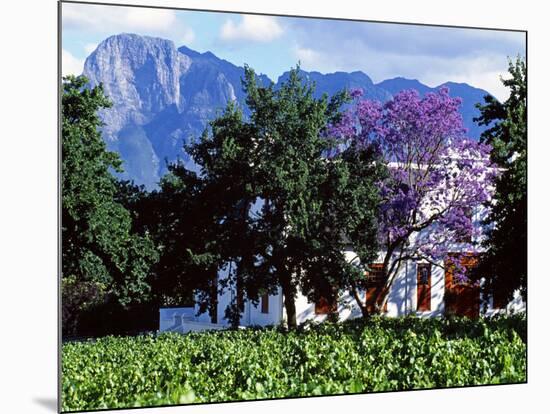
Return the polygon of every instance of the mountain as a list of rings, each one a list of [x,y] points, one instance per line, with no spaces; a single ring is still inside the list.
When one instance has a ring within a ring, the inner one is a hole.
[[[410,89],[415,89],[422,95],[428,92],[432,92],[436,90],[436,88],[431,88],[423,84],[415,79],[409,79],[401,77],[396,77],[396,78],[385,80],[375,85],[387,91],[393,95],[403,90]]]
[[[461,114],[464,120],[464,124],[467,129],[467,135],[477,140],[481,134],[488,127],[480,126],[472,120],[480,115],[480,111],[474,106],[478,103],[484,103],[484,96],[490,94],[485,90],[473,87],[465,83],[445,82],[437,88],[445,86],[449,88],[450,95],[454,96],[458,96],[462,98]]]
[[[182,147],[194,137],[199,137],[209,122],[231,101],[239,102],[246,114],[245,96],[241,85],[244,69],[218,57],[210,52],[201,53],[184,46],[177,48],[171,40],[125,33],[108,37],[86,58],[83,74],[89,78],[92,86],[102,83],[106,94],[113,103],[113,107],[102,112],[104,138],[109,149],[119,153],[124,162],[124,173],[120,176],[125,179],[131,179],[149,189],[156,188],[159,180],[166,171],[166,162],[181,159],[192,168],[196,168]],[[362,71],[326,73],[301,71],[302,76],[315,82],[317,97],[326,92],[329,96],[345,88],[363,88],[365,98],[385,101],[400,90],[414,88],[422,94],[438,89],[424,85],[418,81],[401,78],[390,79],[376,84]],[[478,112],[474,106],[487,92],[467,85],[448,82],[440,86],[448,86],[452,96],[460,96],[463,100],[461,111],[472,138],[477,139],[481,130],[471,120]],[[272,82],[266,75],[258,75],[258,82],[264,86]],[[285,72],[277,79],[276,88],[287,79],[289,72]]]
[[[315,71],[308,72],[300,69],[300,74],[304,79],[315,82],[316,88],[315,93],[315,97],[319,98],[325,93],[331,96],[345,88],[348,89],[361,88],[363,91],[363,97],[381,101],[387,101],[392,95],[386,90],[375,86],[369,76],[362,72],[356,71],[350,73],[344,72],[338,72],[325,74]],[[290,71],[286,71],[278,78],[276,86],[278,86],[283,82],[288,81]]]

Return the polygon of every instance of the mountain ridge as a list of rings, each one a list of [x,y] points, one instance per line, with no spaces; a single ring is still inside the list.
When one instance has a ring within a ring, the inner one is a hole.
[[[113,103],[113,107],[100,113],[104,124],[103,133],[108,149],[119,152],[124,164],[125,171],[120,178],[132,180],[150,189],[156,188],[161,177],[166,171],[166,161],[178,159],[193,164],[183,147],[191,138],[200,136],[211,120],[231,101],[238,102],[244,109],[246,115],[245,95],[240,84],[245,69],[219,57],[209,51],[201,53],[184,45],[177,47],[171,40],[128,33],[123,33],[108,37],[100,43],[85,61],[83,74],[89,78],[92,87],[102,82],[106,94]],[[487,92],[464,83],[446,82],[433,89],[415,79],[398,77],[374,83],[368,75],[361,71],[325,73],[301,70],[302,75],[316,84],[315,96],[319,97],[324,93],[331,95],[345,88],[363,88],[365,98],[374,99],[384,102],[400,90],[412,87],[422,95],[428,92],[436,91],[443,86],[449,87],[452,96],[459,96],[463,101],[461,112],[472,139],[477,139],[483,129],[475,124],[471,119],[479,114],[474,103],[483,102],[483,97]],[[289,77],[287,70],[274,81],[264,74],[258,75],[258,82],[263,85],[273,82],[276,88]]]

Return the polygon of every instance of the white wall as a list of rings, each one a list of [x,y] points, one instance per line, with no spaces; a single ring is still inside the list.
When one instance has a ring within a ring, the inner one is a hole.
[[[319,322],[323,321],[327,318],[327,314],[315,314],[315,304],[308,301],[307,297],[299,293],[296,299],[296,317],[298,325],[308,320]],[[342,292],[338,300],[338,308],[339,320],[345,320],[361,316],[361,312],[353,296],[348,292]],[[286,310],[283,309],[283,316],[286,320]]]
[[[217,323],[223,325],[228,325],[229,323],[225,317],[225,310],[231,302],[232,293],[230,289],[226,289],[220,294],[218,294],[217,317]],[[205,312],[195,318],[198,322],[208,323],[212,321],[208,312]],[[195,305],[195,314],[197,314],[199,309],[198,305]]]
[[[269,303],[268,308],[268,313],[261,313],[261,302],[254,306],[251,302],[247,301],[245,305],[245,311],[242,320],[241,319],[242,324],[251,325],[258,325],[262,326],[271,325],[277,325],[280,323],[282,316],[282,302],[283,298],[282,291],[280,288],[276,295],[269,295],[268,298]]]
[[[280,289],[277,294],[268,296],[269,303],[268,308],[268,313],[261,313],[261,302],[255,305],[250,301],[245,301],[243,314],[241,318],[241,325],[246,326],[258,325],[262,326],[279,324],[281,319],[282,299],[282,293]],[[218,324],[226,326],[229,326],[229,322],[225,317],[225,309],[231,304],[232,296],[236,293],[230,289],[226,289],[218,295],[218,305],[217,310]],[[195,318],[198,321],[205,323],[210,323],[210,317],[208,311]],[[198,310],[198,306],[195,306],[195,314]]]
[[[390,289],[385,316],[394,317],[413,315],[421,317],[430,317],[443,316],[445,311],[444,295],[445,291],[445,274],[443,261],[431,266],[431,294],[430,303],[432,308],[428,311],[417,311],[417,263],[413,261],[405,261]],[[244,312],[240,322],[242,326],[260,325],[258,326],[275,325],[286,319],[286,311],[283,304],[283,296],[280,287],[278,293],[269,297],[269,312],[265,314],[261,313],[261,304],[254,305],[249,301],[245,302]],[[297,323],[301,324],[309,320],[321,322],[327,318],[327,314],[315,314],[315,303],[310,303],[305,295],[298,294],[296,300]],[[341,292],[338,301],[338,314],[341,321],[362,316],[361,312],[351,292]],[[481,315],[490,316],[499,313],[517,313],[525,310],[525,304],[517,291],[514,298],[505,309],[493,309],[491,297],[485,307],[481,298]],[[223,293],[218,295],[218,325],[228,326],[229,322],[224,318],[226,308],[231,302],[232,297],[235,293],[230,289],[225,289]],[[205,323],[210,323],[209,313],[204,313],[194,320]],[[347,259],[351,261],[354,257],[353,252],[346,252]],[[361,291],[360,295],[364,298],[365,293]],[[195,307],[195,312],[199,309]]]
[[[407,261],[402,267],[390,289],[388,300],[386,316],[392,317],[403,316],[410,314],[414,314],[418,316],[425,317],[441,316],[444,312],[444,292],[445,288],[444,269],[432,265],[431,274],[431,311],[417,311],[417,266],[415,262]],[[296,300],[297,316],[297,322],[302,323],[307,320],[311,320],[320,322],[326,319],[327,315],[319,315],[315,313],[315,304],[308,301],[306,296],[299,294]],[[338,302],[338,311],[340,320],[345,320],[361,316],[361,311],[356,301],[350,292],[344,292],[340,294]],[[365,293],[363,290],[360,295],[364,297]]]
[[[182,324],[184,320],[190,320],[194,319],[195,311],[194,307],[183,307],[179,308],[159,308],[159,332],[172,331],[177,330]]]
[[[524,312],[526,311],[526,304],[523,300],[519,291],[520,290],[516,290],[511,301],[503,308],[493,308],[493,298],[489,297],[485,307],[483,306],[484,302],[483,295],[480,295],[480,299],[481,303],[480,313],[484,316],[493,316],[499,314],[514,314]]]

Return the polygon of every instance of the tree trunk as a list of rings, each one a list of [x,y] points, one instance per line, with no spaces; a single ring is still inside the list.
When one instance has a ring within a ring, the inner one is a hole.
[[[361,311],[363,319],[367,319],[370,318],[371,314],[370,314],[366,305],[361,299],[360,296],[359,291],[355,285],[352,288],[352,292],[355,300]]]
[[[242,258],[237,266],[236,273],[236,286],[235,284],[236,293],[234,311],[233,317],[231,323],[233,328],[237,328],[241,323],[241,319],[244,312],[244,290],[242,278]]]
[[[370,312],[369,312],[367,307],[362,305],[359,305],[362,314],[362,318],[366,320],[367,319],[368,319],[372,316]]]
[[[236,270],[236,299],[235,314],[232,323],[233,327],[236,328],[240,325],[245,308],[245,292],[244,273],[250,268],[253,261],[252,257],[245,244],[244,249],[240,249],[241,256],[238,260]],[[251,202],[245,198],[238,203],[238,217],[240,221],[240,228],[244,230],[248,227],[248,218]]]
[[[295,329],[297,326],[296,316],[295,295],[295,288],[292,284],[290,271],[285,270],[281,278],[281,285],[284,297],[284,304],[286,312],[287,318],[287,324],[289,329]]]
[[[210,292],[209,311],[209,315],[212,323],[216,325],[218,321],[217,317],[218,299],[218,283],[217,268],[212,279],[212,283]]]
[[[296,312],[296,308],[294,299],[291,294],[285,294],[283,289],[285,309],[287,314],[287,320],[288,328],[291,329],[295,329],[297,326]]]
[[[377,296],[376,298],[375,305],[376,314],[379,315],[383,312],[386,306],[389,296],[389,288],[390,287],[382,289],[382,290]]]

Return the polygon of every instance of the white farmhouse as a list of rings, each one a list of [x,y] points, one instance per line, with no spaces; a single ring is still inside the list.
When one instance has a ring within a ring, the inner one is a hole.
[[[454,277],[452,263],[445,259],[435,263],[430,263],[423,261],[403,260],[396,276],[389,288],[388,300],[383,309],[383,315],[391,317],[414,315],[421,317],[433,317],[451,314],[471,317],[488,316],[498,313],[517,313],[525,310],[525,305],[519,293],[515,292],[513,300],[508,303],[493,297],[484,299],[479,285],[464,282],[461,278]],[[170,331],[187,332],[192,330],[221,329],[228,327],[230,322],[225,318],[225,311],[235,298],[236,290],[230,287],[218,295],[216,323],[212,323],[210,315],[206,313],[197,316],[198,306],[186,308],[160,308],[160,331]],[[361,317],[361,311],[351,292],[341,292],[336,303],[312,303],[304,296],[299,293],[296,302],[296,320],[298,324],[311,320],[321,322],[331,313],[336,312],[340,320]],[[280,287],[276,295],[264,295],[257,306],[250,301],[245,301],[241,322],[241,326],[258,326],[277,325],[285,322],[286,316],[282,291]],[[460,254],[462,263],[466,268],[475,265],[477,259],[472,250],[472,243],[481,241],[481,236],[472,236],[472,239],[446,246],[447,258]],[[382,288],[386,282],[376,270],[381,267],[384,252],[381,252],[377,261],[368,265],[372,270],[369,275],[371,287],[360,294],[366,299],[375,297],[378,290]],[[487,211],[484,207],[480,207],[472,213],[472,224],[475,229],[479,229]],[[418,241],[427,235],[434,235],[434,230],[428,227],[416,235]],[[350,249],[343,252],[350,263],[356,260],[354,252]],[[475,230],[473,234],[483,234]],[[226,275],[220,274],[219,279]]]
[[[390,317],[413,315],[421,317],[431,317],[442,316],[447,313],[472,317],[492,315],[496,313],[514,313],[524,311],[526,306],[518,292],[510,303],[500,303],[492,297],[484,300],[479,287],[468,283],[459,283],[453,276],[452,265],[443,261],[436,265],[408,260],[403,262],[399,273],[389,290],[389,295],[383,314]],[[222,329],[229,326],[229,321],[224,317],[226,308],[232,301],[236,294],[235,289],[227,289],[218,295],[217,324],[212,324],[208,312],[197,316],[198,306],[186,308],[160,308],[160,331],[174,331],[183,332],[212,329]],[[297,324],[310,320],[320,322],[326,319],[330,311],[336,309],[340,320],[361,317],[360,308],[350,292],[341,292],[337,304],[312,303],[300,293],[296,299]],[[281,288],[275,295],[264,295],[257,306],[250,301],[245,301],[241,322],[241,326],[264,326],[284,323],[286,316]],[[448,251],[451,254],[460,252],[465,253],[458,245]],[[355,256],[352,251],[346,251],[345,255],[351,261]],[[465,258],[473,263],[476,257],[472,255]],[[369,292],[373,287],[362,294],[367,295],[374,293]],[[370,266],[376,270],[376,262]],[[375,273],[372,278],[376,280]]]

